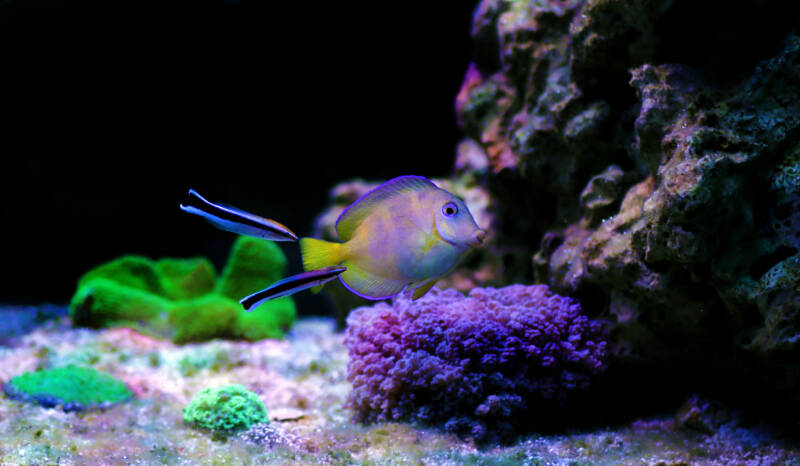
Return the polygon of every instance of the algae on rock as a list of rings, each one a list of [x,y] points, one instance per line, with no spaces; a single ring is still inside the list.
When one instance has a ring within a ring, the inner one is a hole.
[[[674,368],[706,364],[723,372],[753,374],[791,397],[800,387],[800,373],[793,362],[800,349],[800,244],[800,184],[798,162],[800,127],[800,39],[792,34],[800,16],[753,1],[728,11],[718,2],[587,0],[583,1],[485,0],[477,7],[473,24],[476,54],[455,103],[460,125],[466,136],[486,154],[493,248],[501,254],[503,279],[508,283],[537,279],[561,293],[579,298],[588,313],[605,317],[611,326],[617,364],[662,363]]]

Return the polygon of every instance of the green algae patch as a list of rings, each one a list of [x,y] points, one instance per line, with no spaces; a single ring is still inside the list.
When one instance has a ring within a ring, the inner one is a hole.
[[[229,298],[215,294],[211,294],[198,298],[174,303],[170,311],[168,322],[174,326],[175,330],[173,341],[180,343],[204,341],[216,338],[231,338],[235,336],[234,331],[241,308],[237,302]]]
[[[70,315],[75,325],[97,328],[102,327],[123,321],[138,322],[147,321],[155,319],[161,314],[167,311],[171,303],[167,300],[157,295],[103,278],[95,278],[88,281],[83,281],[70,303]]]
[[[267,410],[263,403],[256,394],[237,384],[214,388],[207,388],[199,392],[184,409],[183,414],[184,421],[189,424],[216,432],[230,433],[247,429],[256,423],[268,423]]]
[[[186,259],[166,258],[155,262],[155,269],[160,277],[166,297],[173,300],[179,300],[196,298],[212,292],[216,284],[216,272],[213,265],[206,258],[192,258]]]
[[[250,237],[240,236],[235,242],[216,288],[216,293],[226,296],[237,301],[278,281],[285,275],[287,262],[285,256],[279,247],[273,242]]]
[[[52,407],[59,406],[66,411],[82,410],[92,408],[105,408],[117,403],[131,399],[133,394],[122,381],[110,375],[87,367],[68,366],[59,368],[25,373],[11,379],[4,385],[4,391],[10,398],[39,404],[46,407]]]

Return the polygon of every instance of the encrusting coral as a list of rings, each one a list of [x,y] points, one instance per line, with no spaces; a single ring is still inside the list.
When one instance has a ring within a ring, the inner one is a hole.
[[[132,398],[132,393],[123,382],[110,375],[88,367],[68,366],[57,368],[24,373],[10,379],[4,386],[5,393],[11,398],[40,404],[46,407],[60,406],[64,411],[71,411],[108,406]]]
[[[466,297],[456,290],[433,290],[414,302],[406,296],[397,297],[393,305],[383,303],[357,309],[350,314],[345,342],[349,352],[348,379],[354,386],[347,402],[362,422],[407,420],[443,425],[446,430],[482,440],[509,435],[541,406],[564,405],[571,393],[588,387],[591,377],[605,370],[606,345],[602,325],[583,316],[580,306],[569,298],[554,294],[544,285],[514,285],[500,289],[475,287]]]
[[[183,416],[185,422],[203,428],[223,433],[247,429],[254,424],[268,422],[266,407],[256,394],[237,384],[213,388],[207,388],[199,392],[184,409]]]

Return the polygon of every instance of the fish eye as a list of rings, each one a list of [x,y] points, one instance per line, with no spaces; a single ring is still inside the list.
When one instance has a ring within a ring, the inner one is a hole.
[[[442,209],[442,213],[447,217],[452,217],[458,213],[458,206],[453,203],[448,203],[444,205]]]

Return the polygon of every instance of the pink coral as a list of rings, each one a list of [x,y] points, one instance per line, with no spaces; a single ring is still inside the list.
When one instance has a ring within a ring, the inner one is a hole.
[[[570,392],[588,387],[591,376],[605,370],[606,345],[601,324],[588,319],[574,300],[551,293],[545,285],[514,285],[503,288],[475,288],[466,297],[454,290],[433,290],[415,302],[402,295],[391,305],[384,303],[357,309],[350,314],[345,342],[349,353],[348,378],[354,386],[347,403],[361,422],[405,420],[443,424],[446,430],[483,439],[491,435],[508,435],[536,407],[543,403],[562,405]]]

